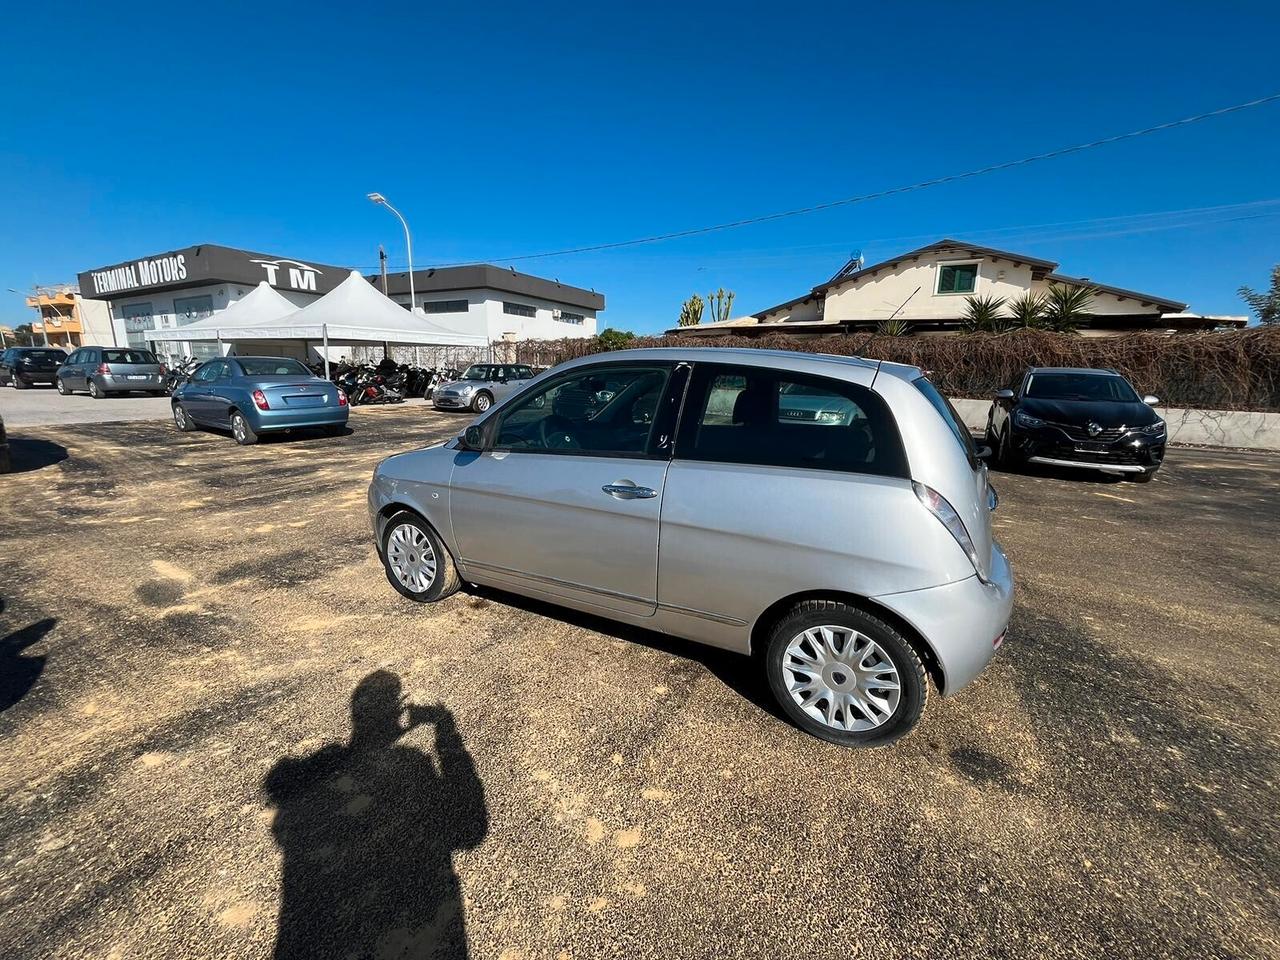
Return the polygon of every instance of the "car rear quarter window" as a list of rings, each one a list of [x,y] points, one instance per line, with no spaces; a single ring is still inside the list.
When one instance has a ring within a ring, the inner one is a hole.
[[[964,452],[972,468],[976,469],[978,464],[977,450],[970,432],[963,420],[947,398],[926,378],[922,377],[913,381],[914,386],[919,390],[942,417]]]
[[[896,423],[883,399],[865,387],[838,380],[764,368],[698,364],[689,391],[676,448],[677,459],[826,470],[897,477],[908,477],[906,458]]]

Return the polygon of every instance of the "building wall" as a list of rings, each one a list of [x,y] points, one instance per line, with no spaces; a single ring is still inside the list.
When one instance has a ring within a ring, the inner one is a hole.
[[[972,295],[1015,298],[1031,290],[1041,294],[1050,287],[1046,280],[1032,280],[1032,268],[1026,263],[1016,266],[1011,261],[967,256],[960,250],[943,250],[921,255],[919,260],[903,260],[896,269],[884,268],[876,276],[866,275],[827,290],[825,316],[826,320],[885,319],[906,302],[897,316],[902,319],[924,321],[954,319],[963,316],[967,294],[937,293],[939,267],[948,263],[979,263],[979,275]],[[1112,294],[1096,294],[1091,312],[1101,316],[1147,313],[1158,316],[1159,310],[1155,305],[1145,306],[1132,299],[1121,300]]]
[[[758,316],[761,323],[816,321],[824,319],[823,314],[819,311],[820,298],[816,296],[784,309]]]
[[[472,289],[455,291],[418,293],[416,297],[420,310],[424,303],[431,301],[467,300],[468,313],[427,314],[428,319],[435,320],[447,326],[469,327],[480,318],[490,341],[500,341],[513,336],[517,339],[553,339],[594,336],[597,331],[596,311],[537,298],[486,289]],[[504,301],[534,307],[536,312],[534,318],[504,313]],[[584,316],[580,324],[555,319],[551,313],[555,309]],[[391,299],[407,307],[410,299],[407,293],[402,295],[392,295]]]

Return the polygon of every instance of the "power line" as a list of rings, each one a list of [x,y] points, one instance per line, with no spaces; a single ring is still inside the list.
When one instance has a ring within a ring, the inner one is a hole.
[[[1056,158],[1091,149],[1145,136],[1279,101],[1280,92],[1245,102],[1121,134],[1064,147],[1022,158],[989,165],[969,171],[930,179],[910,184],[780,212],[741,219],[718,224],[621,241],[603,243],[538,253],[496,258],[491,259],[503,263],[608,250],[678,239],[805,215],[825,210],[916,191]],[[449,266],[469,265],[488,261],[466,261]]]

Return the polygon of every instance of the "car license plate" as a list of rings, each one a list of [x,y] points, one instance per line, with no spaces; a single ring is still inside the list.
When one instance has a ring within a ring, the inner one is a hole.
[[[1105,452],[1108,448],[1108,444],[1098,443],[1089,444],[1087,443],[1075,445],[1074,450],[1077,452],[1088,452],[1092,453],[1101,452]]]
[[[142,380],[146,380],[151,379],[146,375],[128,375],[126,379],[137,381]]]

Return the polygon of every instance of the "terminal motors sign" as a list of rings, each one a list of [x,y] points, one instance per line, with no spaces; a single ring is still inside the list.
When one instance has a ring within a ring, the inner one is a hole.
[[[349,274],[345,268],[314,264],[213,245],[204,245],[143,258],[83,273],[79,277],[81,291],[86,296],[105,299],[115,299],[159,289],[198,286],[223,282],[254,285],[264,280],[278,289],[320,294],[330,291]]]

